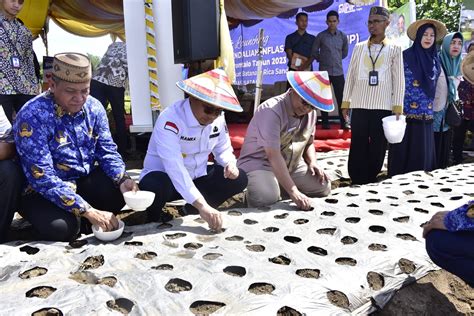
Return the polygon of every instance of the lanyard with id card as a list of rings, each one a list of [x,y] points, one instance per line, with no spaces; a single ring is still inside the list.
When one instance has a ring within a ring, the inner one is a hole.
[[[14,49],[16,54],[15,55],[11,57],[10,61],[12,66],[14,69],[18,69],[21,68],[20,55],[17,47],[12,41],[10,37],[10,34],[8,34],[7,30],[1,21],[0,22],[0,26],[2,26],[5,30],[6,38],[10,44],[13,49]]]
[[[383,48],[384,48],[384,44],[383,43],[374,61],[373,57],[372,59],[371,50],[369,46],[368,50],[369,48],[369,56],[371,60],[372,66],[372,71],[369,71],[369,86],[377,86],[379,82],[378,73],[379,72],[375,70],[375,66],[378,59]]]

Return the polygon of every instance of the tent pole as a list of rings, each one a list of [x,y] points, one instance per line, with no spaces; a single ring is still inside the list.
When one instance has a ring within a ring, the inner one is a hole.
[[[262,66],[263,58],[262,51],[263,45],[264,29],[260,27],[259,31],[258,50],[257,70],[256,87],[255,93],[254,108],[254,114],[260,102],[262,90],[262,81],[263,75]]]

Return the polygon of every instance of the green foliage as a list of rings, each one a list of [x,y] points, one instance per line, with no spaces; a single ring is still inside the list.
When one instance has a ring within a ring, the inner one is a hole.
[[[93,72],[99,64],[101,59],[99,56],[93,55],[89,53],[87,54],[91,62],[92,70]]]
[[[417,19],[423,19],[428,18],[435,19],[441,21],[447,25],[448,32],[458,31],[459,27],[460,11],[463,0],[432,0],[428,1],[424,0],[416,0],[415,3],[416,3]],[[388,3],[390,11],[393,11],[399,7],[409,2],[408,0],[388,0]]]

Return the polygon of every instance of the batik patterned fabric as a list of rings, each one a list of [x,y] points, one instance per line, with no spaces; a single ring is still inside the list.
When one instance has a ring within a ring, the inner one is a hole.
[[[19,113],[14,124],[14,136],[21,163],[30,187],[58,206],[77,215],[86,210],[88,205],[75,191],[76,180],[87,175],[96,167],[95,162],[112,179],[117,183],[125,173],[125,166],[112,139],[105,111],[100,102],[89,95],[81,111],[75,114],[70,114],[63,111],[61,107],[54,103],[53,96],[47,91],[26,103]]]
[[[38,83],[35,71],[33,59],[32,33],[17,19],[10,21],[0,12],[0,94],[6,95],[17,94],[34,95],[38,93]],[[14,68],[12,62],[13,57],[19,58],[19,68]]]
[[[406,63],[404,63],[405,79],[405,88],[404,109],[404,113],[408,119],[425,120],[433,120],[433,105],[434,99],[428,97],[420,85],[420,82],[414,78],[413,73],[410,69]]]
[[[444,224],[448,231],[454,232],[455,231],[474,231],[474,200],[471,201],[452,211],[447,214],[444,219]]]
[[[126,88],[128,75],[128,67],[126,51],[126,47],[125,43],[121,42],[117,42],[110,44],[105,54],[102,58],[100,63],[95,70],[93,75],[93,79],[100,82],[110,86],[122,88]]]
[[[464,116],[463,118],[466,120],[474,120],[474,84],[469,83],[466,79],[465,80],[461,82],[458,88],[459,97],[462,102],[463,106]]]

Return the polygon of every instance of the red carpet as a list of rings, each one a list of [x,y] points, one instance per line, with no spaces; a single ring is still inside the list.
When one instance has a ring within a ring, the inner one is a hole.
[[[340,129],[338,124],[332,124],[330,130],[323,130],[320,125],[317,125],[315,141],[314,142],[315,147],[317,152],[327,152],[333,150],[348,149],[350,145],[351,132]],[[245,137],[247,128],[247,124],[239,124],[233,123],[228,125],[231,142],[234,149],[234,152],[238,158]]]

